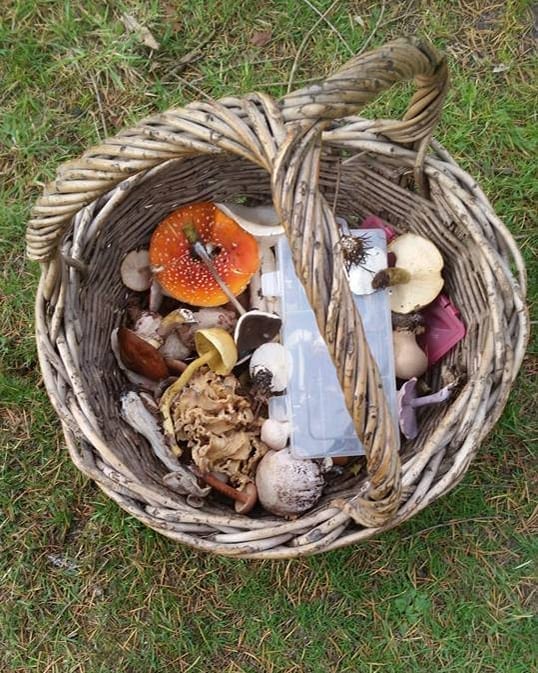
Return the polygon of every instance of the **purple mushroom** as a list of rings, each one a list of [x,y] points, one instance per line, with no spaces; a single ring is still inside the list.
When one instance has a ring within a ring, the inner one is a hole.
[[[407,439],[414,439],[418,434],[418,428],[415,409],[427,405],[440,403],[445,401],[450,397],[455,386],[453,382],[437,392],[423,397],[417,397],[416,385],[418,379],[415,377],[404,383],[398,392],[399,422],[401,431]]]

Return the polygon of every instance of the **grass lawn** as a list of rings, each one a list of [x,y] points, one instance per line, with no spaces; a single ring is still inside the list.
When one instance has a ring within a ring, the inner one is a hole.
[[[536,461],[532,453],[537,443],[538,356],[534,338],[505,413],[459,487],[405,525],[366,544],[294,562],[250,562],[205,556],[164,539],[121,511],[71,465],[40,378],[33,339],[33,297],[39,270],[24,258],[24,230],[32,202],[59,163],[144,115],[201,97],[265,90],[278,97],[286,92],[292,71],[295,86],[329,73],[353,52],[404,34],[424,34],[449,54],[453,84],[437,136],[464,168],[476,176],[523,249],[531,281],[529,303],[536,319],[538,245],[536,163],[538,139],[536,112],[536,61],[532,44],[537,35],[538,4],[521,0],[415,0],[390,2],[311,0],[177,0],[161,1],[2,0],[0,16],[0,668],[1,673],[178,673],[214,671],[225,673],[285,672],[338,673],[527,673],[538,668],[536,562],[537,558]],[[401,115],[408,89],[385,94],[365,115]],[[154,52],[126,30],[119,16],[126,11],[151,30],[160,47]]]

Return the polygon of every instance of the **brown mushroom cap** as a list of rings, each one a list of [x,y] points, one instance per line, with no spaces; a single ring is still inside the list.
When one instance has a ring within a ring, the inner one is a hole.
[[[121,360],[127,368],[154,381],[158,381],[168,376],[168,369],[163,357],[156,348],[127,328],[121,327],[118,332],[118,341]]]

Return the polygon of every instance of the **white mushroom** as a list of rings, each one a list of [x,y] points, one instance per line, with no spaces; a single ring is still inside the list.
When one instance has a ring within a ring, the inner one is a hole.
[[[267,240],[270,244],[274,244],[280,235],[284,235],[284,229],[281,223],[280,219],[273,206],[267,205],[252,207],[248,207],[240,204],[224,203],[215,203],[216,207],[236,222],[246,231],[258,239],[262,239]]]
[[[351,264],[348,270],[348,279],[350,288],[353,294],[364,295],[373,293],[375,290],[372,285],[372,280],[376,273],[385,268],[387,264],[387,257],[383,250],[377,247],[372,247],[365,250],[363,260],[358,264]]]
[[[396,267],[382,270],[374,277],[373,284],[374,289],[381,287],[390,287],[389,293],[391,310],[396,313],[406,314],[418,310],[431,303],[441,291],[444,283],[441,273],[444,263],[441,253],[431,241],[419,235],[408,233],[397,237],[388,245],[388,251],[394,253],[396,257]]]
[[[269,451],[262,459],[259,464],[256,475],[256,485],[258,493],[258,499],[264,508],[275,515],[293,518],[311,508],[321,497],[325,482],[320,465],[314,461],[297,459],[292,456],[289,448],[278,451]]]
[[[290,426],[289,422],[283,422],[270,418],[264,421],[261,428],[261,440],[271,449],[276,450],[280,450],[284,448],[288,441],[290,433]]]
[[[158,348],[163,344],[163,339],[159,332],[161,324],[162,318],[158,313],[147,311],[141,311],[134,324],[132,330],[139,337],[156,348]]]
[[[185,345],[176,332],[172,331],[166,338],[163,344],[159,349],[162,356],[166,359],[175,360],[179,360],[181,361],[189,357],[192,353],[192,349]]]
[[[123,260],[120,268],[120,272],[123,284],[130,289],[139,292],[145,291],[149,289],[152,281],[152,276],[149,261],[149,254],[148,250],[134,250],[127,254]]]
[[[280,392],[285,389],[290,379],[292,363],[291,356],[284,346],[278,343],[265,343],[255,350],[250,360],[249,369],[250,375],[254,386],[258,385],[263,383],[268,392]]]
[[[395,368],[396,377],[402,379],[409,379],[415,377],[419,377],[424,374],[428,367],[428,357],[416,342],[416,335],[424,333],[425,329],[424,322],[424,318],[418,313],[411,313],[403,315],[392,312],[393,341]]]

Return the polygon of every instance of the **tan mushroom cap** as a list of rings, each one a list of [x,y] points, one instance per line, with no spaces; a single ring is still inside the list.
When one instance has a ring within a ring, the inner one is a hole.
[[[441,274],[444,264],[443,257],[434,243],[424,237],[411,233],[406,233],[394,239],[388,246],[388,251],[396,254],[396,268],[403,269],[409,273],[410,279],[407,283],[391,286],[389,290],[391,310],[396,313],[405,314],[418,310],[431,303],[441,291],[444,281]]]
[[[199,330],[195,333],[195,347],[200,357],[213,351],[214,355],[207,363],[210,368],[216,373],[220,375],[226,375],[230,373],[237,362],[238,356],[237,349],[234,341],[230,334],[225,330],[221,328],[207,328],[209,329]]]

